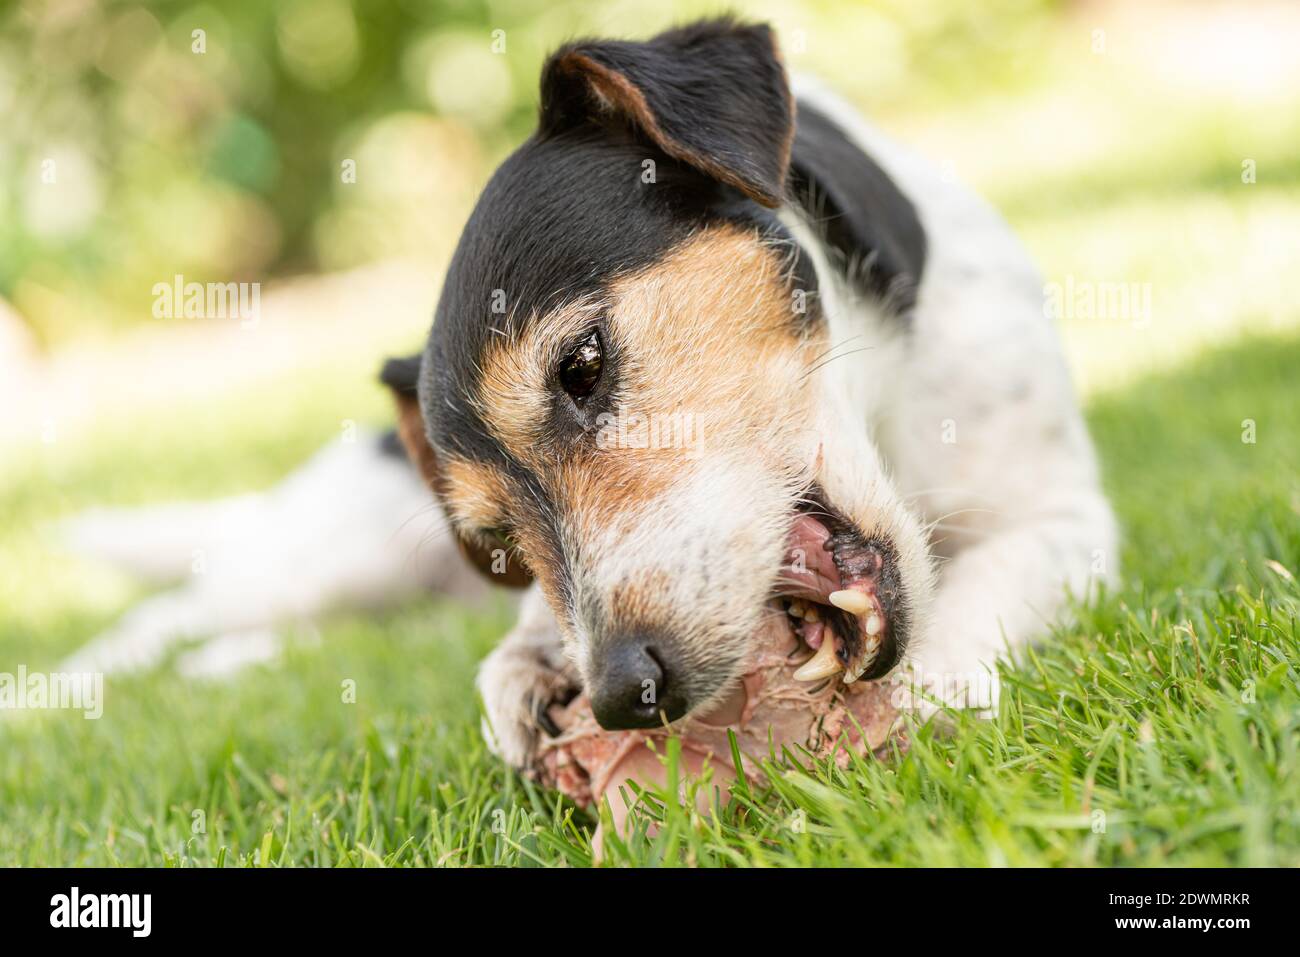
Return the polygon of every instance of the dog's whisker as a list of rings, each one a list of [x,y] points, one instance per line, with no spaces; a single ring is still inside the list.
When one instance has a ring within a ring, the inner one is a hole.
[[[806,370],[802,378],[806,378],[828,365],[832,362],[853,355],[874,350],[875,346],[864,346],[831,357]]]

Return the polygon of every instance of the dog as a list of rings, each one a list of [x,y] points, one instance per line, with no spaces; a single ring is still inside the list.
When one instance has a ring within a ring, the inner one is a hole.
[[[809,80],[789,81],[770,28],[719,18],[671,30],[644,42],[593,40],[566,44],[542,68],[538,129],[495,172],[462,232],[423,351],[382,367],[399,413],[396,434],[325,452],[271,492],[228,502],[88,516],[70,530],[79,547],[156,577],[181,577],[196,549],[221,558],[205,576],[147,602],[69,661],[82,671],[152,666],[175,641],[217,635],[192,668],[221,671],[273,655],[266,628],[359,597],[372,607],[422,586],[462,591],[467,567],[521,593],[518,623],[480,666],[487,742],[511,766],[530,768],[543,735],[556,733],[547,708],[584,690],[605,729],[649,727],[713,709],[737,684],[759,629],[781,626],[812,653],[795,676],[805,681],[906,679],[921,713],[973,704],[970,689],[993,673],[998,654],[1025,646],[1116,568],[1117,531],[1034,265],[998,214],[960,185],[870,126],[842,101]],[[431,521],[431,500],[440,503],[446,526]]]
[[[777,615],[814,653],[801,678],[872,681],[897,672],[946,677],[951,700],[1004,651],[1022,647],[1115,567],[1117,531],[1055,332],[1045,315],[1042,279],[1009,229],[984,202],[870,126],[843,102],[809,82],[790,83],[770,28],[721,18],[671,30],[646,41],[587,40],[564,45],[543,65],[538,128],[495,172],[462,232],[423,352],[387,363],[381,377],[397,397],[401,441],[441,505],[463,554],[496,582],[525,589],[517,625],[483,663],[478,680],[489,743],[508,764],[527,768],[548,725],[547,707],[584,689],[603,728],[645,728],[715,707],[743,673],[752,635]],[[645,426],[688,419],[663,442]]]

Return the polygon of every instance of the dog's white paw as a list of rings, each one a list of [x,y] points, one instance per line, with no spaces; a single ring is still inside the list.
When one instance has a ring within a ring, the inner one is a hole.
[[[543,653],[535,647],[516,647],[507,640],[483,661],[478,674],[477,685],[484,704],[485,715],[482,725],[483,734],[491,750],[512,767],[523,769],[530,767],[536,755],[539,736],[547,733],[545,711],[552,703],[568,701],[577,687],[575,680],[565,669],[556,667],[547,661]]]

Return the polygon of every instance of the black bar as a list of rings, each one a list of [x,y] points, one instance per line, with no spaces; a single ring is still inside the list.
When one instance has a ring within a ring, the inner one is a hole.
[[[760,941],[766,927],[820,937],[833,931],[867,943],[877,930],[941,946],[946,942],[1075,942],[1100,938],[1157,941],[1197,936],[1230,944],[1255,931],[1275,935],[1290,927],[1299,881],[1294,870],[858,870],[854,871],[588,870],[111,870],[40,869],[0,871],[0,911],[7,942],[33,936],[133,944],[138,941],[191,942],[213,934],[212,940],[247,939],[337,946],[350,940],[373,945],[392,931],[430,934],[430,945],[447,933],[557,943],[578,933],[580,948],[599,947],[600,933],[671,932],[673,924],[731,937],[738,926]],[[74,886],[82,915],[120,913],[119,927],[53,927],[51,921],[69,923]],[[148,937],[134,935],[144,927],[144,897],[104,902],[98,895],[148,895]],[[1121,921],[1154,922],[1122,927]]]

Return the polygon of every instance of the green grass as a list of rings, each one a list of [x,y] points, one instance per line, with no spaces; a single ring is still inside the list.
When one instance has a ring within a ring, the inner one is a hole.
[[[771,760],[709,818],[664,801],[654,838],[643,828],[606,851],[607,864],[1300,865],[1300,557],[1300,420],[1295,413],[1300,319],[1296,91],[1283,81],[1265,97],[1242,89],[1235,69],[1181,81],[1158,55],[1166,21],[1128,24],[1104,6],[1050,26],[979,33],[989,70],[969,69],[967,36],[919,34],[914,63],[856,56],[865,41],[888,54],[890,32],[843,31],[840,16],[807,14],[784,26],[810,29],[806,66],[845,63],[839,86],[858,93],[861,107],[978,186],[1009,218],[1050,280],[1149,282],[1156,302],[1149,327],[1079,319],[1061,324],[1125,535],[1123,565],[1102,597],[1004,673],[999,715],[985,722],[958,715],[952,733],[914,732],[908,755],[808,771]],[[253,668],[227,684],[187,683],[170,670],[109,682],[102,721],[63,711],[0,718],[0,865],[589,865],[595,819],[503,769],[481,745],[472,679],[478,661],[510,624],[506,607],[472,611],[430,599],[384,616],[336,615],[292,645],[281,666]],[[382,346],[373,354],[301,362],[291,375],[153,409],[125,405],[107,384],[86,387],[95,410],[49,447],[33,442],[0,449],[0,671],[49,669],[145,594],[137,582],[63,554],[46,536],[49,522],[90,506],[221,495],[267,486],[337,434],[341,420],[387,422],[389,400],[367,379]],[[1086,42],[1099,21],[1114,39],[1111,53],[1094,57]],[[1242,159],[1258,160],[1258,183],[1242,184]],[[1257,441],[1241,442],[1249,418]]]
[[[1110,595],[1079,611],[1078,620],[1004,672],[1000,713],[990,722],[957,717],[953,734],[915,731],[908,755],[806,771],[777,760],[735,786],[732,802],[709,818],[665,803],[653,838],[643,828],[605,850],[607,864],[1300,865],[1300,588],[1288,575],[1300,572],[1300,426],[1294,413],[1294,370],[1300,367],[1300,339],[1250,339],[1093,403],[1089,413],[1126,537],[1125,566]],[[475,613],[432,599],[386,616],[339,615],[321,624],[321,640],[295,643],[282,666],[250,669],[228,684],[193,684],[168,671],[109,682],[105,717],[95,722],[67,712],[34,712],[0,723],[0,864],[289,865],[588,865],[595,818],[502,769],[479,742],[472,678],[476,662],[510,622],[505,607]],[[189,432],[186,457],[169,456],[158,432],[122,427],[59,463],[28,462],[0,485],[0,525],[10,600],[0,607],[0,670],[47,668],[118,614],[140,591],[102,571],[60,561],[39,534],[45,520],[107,497],[123,501],[260,484],[287,469],[324,437],[278,420],[249,418],[240,404],[213,419],[239,425]],[[305,406],[282,411],[291,421],[337,420]],[[1240,441],[1245,418],[1256,422],[1256,443]],[[346,681],[356,682],[356,703],[343,701]]]

